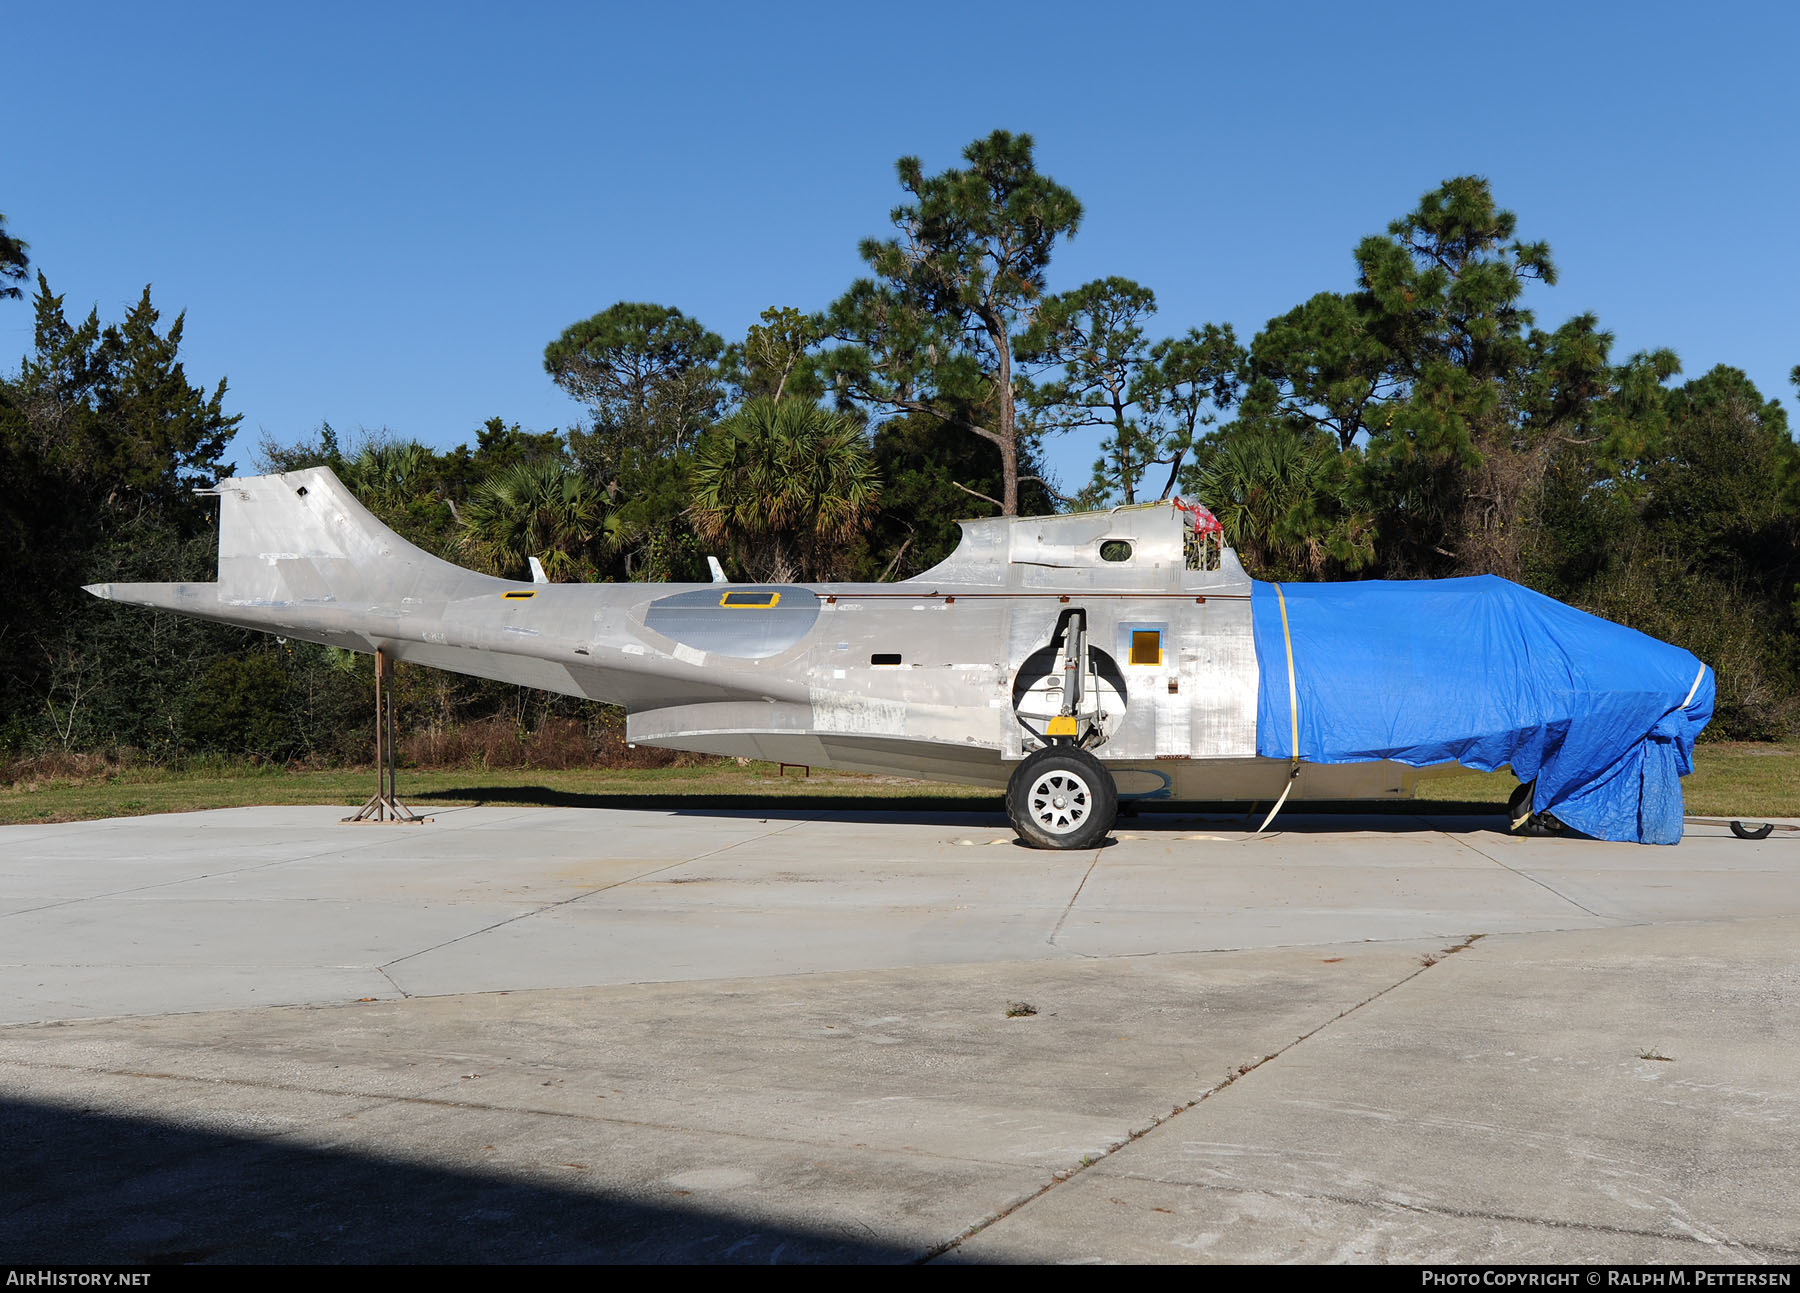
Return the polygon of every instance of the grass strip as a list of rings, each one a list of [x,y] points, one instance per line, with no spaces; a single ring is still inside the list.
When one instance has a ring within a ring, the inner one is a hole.
[[[790,809],[877,806],[922,811],[1001,811],[1001,796],[992,789],[820,770],[806,776],[791,766],[784,775],[775,764],[721,765],[658,769],[401,769],[400,796],[424,813],[437,806],[494,803],[541,806],[741,809],[779,800]],[[101,776],[21,779],[0,786],[0,826],[264,805],[360,805],[374,789],[373,770],[290,771],[281,767],[211,763],[185,768],[138,767]],[[1683,783],[1688,814],[1760,820],[1800,816],[1800,743],[1713,743],[1698,747],[1694,774]],[[1416,807],[1504,805],[1516,782],[1508,772],[1482,773],[1460,770],[1430,776],[1417,787]],[[1386,811],[1408,811],[1405,802],[1384,804]]]

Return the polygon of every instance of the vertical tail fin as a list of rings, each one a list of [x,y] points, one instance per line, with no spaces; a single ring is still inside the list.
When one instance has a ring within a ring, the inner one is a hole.
[[[408,543],[374,517],[326,467],[280,474],[228,479],[209,491],[221,499],[217,582],[209,585],[157,584],[114,584],[90,586],[89,591],[107,599],[178,610],[228,620],[236,618],[227,608],[283,607],[392,602],[412,596],[448,600],[489,579],[441,560]]]
[[[396,557],[440,564],[396,535],[364,508],[330,470],[322,467],[276,475],[225,480],[213,491],[221,500],[218,582],[221,601],[255,604],[373,600],[369,574],[380,570],[384,592],[394,586],[392,566]]]

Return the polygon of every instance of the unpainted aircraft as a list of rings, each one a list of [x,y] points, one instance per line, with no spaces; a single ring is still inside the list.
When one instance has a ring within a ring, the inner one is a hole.
[[[1257,757],[1258,658],[1252,634],[1251,582],[1205,511],[1167,502],[1070,515],[966,521],[951,557],[920,576],[893,584],[561,584],[513,581],[461,569],[408,544],[369,513],[327,468],[222,481],[217,582],[90,585],[95,595],[461,673],[622,705],[630,742],[707,753],[1005,788],[1010,819],[1025,842],[1043,848],[1088,848],[1112,828],[1119,799],[1291,800],[1407,797],[1422,771],[1394,762],[1315,764]]]

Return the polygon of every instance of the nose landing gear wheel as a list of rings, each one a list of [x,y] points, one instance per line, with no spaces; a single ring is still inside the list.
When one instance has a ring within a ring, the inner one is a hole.
[[[1073,850],[1096,846],[1113,826],[1117,813],[1117,792],[1111,773],[1090,753],[1071,747],[1055,747],[1035,752],[1021,763],[1010,777],[1006,800],[1009,818],[1020,839],[1034,848]]]
[[[1568,830],[1566,825],[1550,813],[1534,813],[1532,809],[1535,781],[1520,784],[1513,792],[1509,801],[1510,833],[1516,836],[1531,837],[1553,837],[1565,835]]]

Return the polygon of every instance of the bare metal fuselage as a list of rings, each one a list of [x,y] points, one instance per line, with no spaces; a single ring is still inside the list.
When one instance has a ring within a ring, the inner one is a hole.
[[[900,584],[522,584],[460,569],[407,544],[368,513],[328,470],[223,481],[218,581],[209,584],[96,584],[96,595],[406,661],[624,706],[632,742],[817,766],[1004,787],[1018,762],[1045,742],[1045,723],[1058,708],[1074,709],[1123,797],[1268,801],[1288,783],[1289,764],[1255,757],[1258,678],[1247,577],[1227,549],[1206,569],[1194,569],[1182,515],[1167,505],[1067,516],[966,521],[961,546],[941,566]],[[1420,773],[1399,764],[1303,765],[1291,799],[1405,796]],[[1086,647],[1079,704],[1063,705],[1070,655],[1058,630],[1071,610],[1081,613]]]

